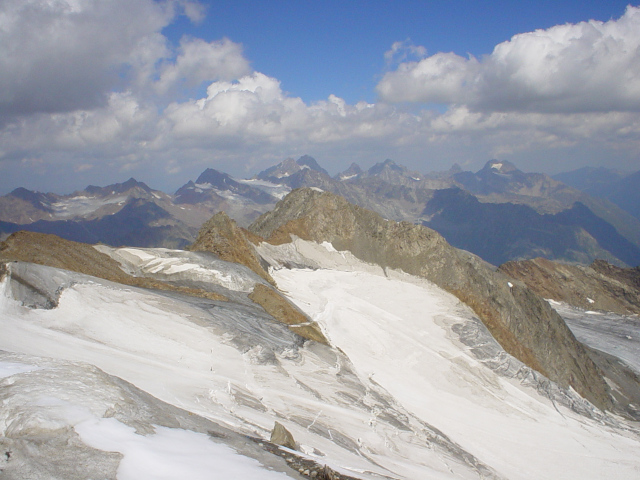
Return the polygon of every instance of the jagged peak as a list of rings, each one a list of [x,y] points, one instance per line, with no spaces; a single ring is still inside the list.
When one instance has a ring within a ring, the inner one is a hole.
[[[403,173],[407,170],[406,167],[398,165],[392,159],[387,159],[383,162],[378,162],[368,170],[368,174],[373,175],[378,175],[386,170],[390,170],[395,171],[399,173]]]
[[[454,174],[458,173],[463,172],[463,170],[461,166],[457,163],[454,163],[449,170],[449,173]]]
[[[152,192],[151,188],[147,186],[144,182],[140,182],[132,177],[123,183],[117,183],[101,187],[90,185],[85,189],[85,192],[94,195],[106,195],[116,193],[123,193],[137,187],[148,193]]]
[[[362,168],[354,162],[352,162],[348,169],[341,173],[336,176],[337,179],[342,181],[357,177],[363,173]]]
[[[304,155],[298,159],[296,163],[302,167],[308,167],[312,170],[317,171],[326,175],[328,175],[328,172],[318,164],[316,160],[312,157],[308,155]]]
[[[211,168],[208,168],[196,179],[195,184],[210,184],[214,186],[230,182],[236,182],[228,174]]]

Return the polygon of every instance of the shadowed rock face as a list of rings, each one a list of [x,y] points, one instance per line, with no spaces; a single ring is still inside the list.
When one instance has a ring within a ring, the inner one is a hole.
[[[271,243],[280,244],[290,242],[292,234],[306,240],[331,243],[336,250],[348,250],[361,260],[404,271],[427,279],[455,295],[475,311],[505,350],[525,363],[565,387],[570,386],[601,409],[610,409],[612,405],[609,389],[600,371],[557,313],[543,300],[521,283],[493,270],[480,259],[450,246],[438,233],[428,228],[403,222],[388,221],[373,212],[358,207],[335,195],[310,189],[294,190],[278,204],[274,210],[258,218],[250,228],[252,232],[265,238]]]
[[[538,258],[531,260],[507,262],[499,267],[500,271],[527,284],[527,286],[542,297],[567,303],[578,308],[589,310],[601,310],[617,313],[622,315],[635,314],[640,314],[640,268],[622,268],[611,265],[602,260],[597,260],[589,266],[568,265],[551,261],[543,258]]]

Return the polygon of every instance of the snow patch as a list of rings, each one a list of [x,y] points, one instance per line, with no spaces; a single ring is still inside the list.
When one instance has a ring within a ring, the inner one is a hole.
[[[122,204],[127,200],[127,196],[120,195],[115,197],[105,198],[89,197],[81,195],[79,196],[71,197],[51,204],[55,218],[60,218],[62,219],[88,215],[96,211],[101,207],[112,204]]]
[[[136,434],[135,429],[124,424],[113,418],[94,418],[75,425],[74,429],[80,436],[83,442],[90,446],[101,450],[120,453],[124,456],[119,465],[117,476],[118,480],[161,479],[172,479],[183,478],[191,480],[209,480],[237,478],[249,478],[259,480],[287,479],[286,474],[265,470],[258,461],[239,454],[227,446],[213,442],[207,435],[186,430],[155,426],[156,433],[148,436]]]
[[[115,260],[119,262],[125,271],[136,276],[151,277],[161,280],[176,281],[181,280],[203,282],[221,286],[234,291],[251,292],[257,280],[236,265],[196,253],[159,248],[151,248],[147,249],[127,247],[119,249],[103,245],[96,245],[97,250],[110,256]]]
[[[327,241],[321,243],[321,244],[327,251],[332,252],[337,252],[337,251],[330,242],[325,242]]]
[[[12,376],[18,374],[37,370],[40,368],[37,366],[19,363],[8,362],[4,361],[0,361],[0,378],[4,378]]]
[[[254,179],[236,179],[237,182],[257,188],[262,191],[280,200],[284,198],[291,190],[291,188],[285,185],[275,184],[264,180]]]

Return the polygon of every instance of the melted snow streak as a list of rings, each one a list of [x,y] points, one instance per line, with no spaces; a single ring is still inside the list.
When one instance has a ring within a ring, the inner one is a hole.
[[[231,302],[219,302],[167,293],[160,294],[65,272],[56,305],[33,309],[23,300],[31,294],[8,276],[0,288],[0,356],[0,444],[12,454],[0,463],[4,478],[48,478],[39,468],[58,478],[281,478],[283,474],[300,478],[280,457],[270,455],[242,435],[267,439],[276,419],[291,431],[305,457],[343,473],[364,479],[481,478],[634,478],[640,470],[640,437],[630,424],[594,412],[583,402],[584,416],[569,408],[578,396],[564,392],[527,369],[502,351],[467,307],[427,281],[362,263],[328,246],[298,241],[279,247],[260,246],[262,256],[275,267],[271,273],[290,299],[321,325],[333,347],[302,340],[246,298],[246,286],[257,280],[251,272],[198,254],[154,249],[110,249],[108,253],[126,268],[141,274],[235,290]],[[49,278],[57,270],[33,265],[11,264],[11,268],[31,270],[31,276]],[[50,296],[56,282],[43,280],[39,289],[44,297]]]

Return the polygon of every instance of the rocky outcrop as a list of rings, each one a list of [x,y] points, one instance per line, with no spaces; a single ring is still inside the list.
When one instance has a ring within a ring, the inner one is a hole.
[[[291,331],[305,338],[325,344],[329,343],[317,324],[310,319],[273,288],[271,288],[263,284],[256,284],[249,298],[256,303],[264,308],[267,313],[277,320],[287,325]]]
[[[214,253],[222,260],[238,263],[247,267],[274,286],[275,282],[264,267],[253,245],[264,240],[241,228],[223,212],[219,212],[203,225],[194,244],[190,247],[190,251],[205,251]],[[288,326],[290,330],[304,338],[325,344],[329,343],[316,323],[309,318],[286,299],[274,288],[257,283],[248,298],[259,305],[272,317]]]
[[[297,450],[297,445],[293,436],[282,424],[276,421],[270,437],[270,442],[293,450]]]
[[[437,232],[425,227],[408,223],[389,221],[372,212],[351,204],[339,196],[310,189],[294,190],[278,204],[274,210],[258,218],[250,228],[252,232],[265,238],[272,243],[280,244],[290,242],[292,234],[309,241],[329,242],[338,250],[348,250],[362,260],[390,268],[398,269],[427,279],[455,295],[475,311],[505,350],[528,365],[564,387],[570,386],[598,407],[604,409],[613,407],[609,389],[600,371],[557,313],[542,299],[520,282],[514,281],[502,273],[494,271],[479,258],[451,247]]]
[[[261,263],[250,240],[257,242],[261,240],[253,236],[250,232],[241,228],[224,212],[220,212],[215,215],[202,226],[194,243],[189,249],[193,251],[204,251],[214,253],[222,260],[241,264],[247,267],[271,284],[275,285],[274,281]]]
[[[603,260],[597,260],[589,266],[569,265],[551,261],[543,258],[537,258],[532,260],[507,262],[499,267],[500,271],[514,278],[522,281],[531,289],[544,298],[562,302],[586,310],[599,310],[613,312],[623,315],[640,314],[640,268],[621,268],[610,264]]]
[[[76,272],[131,286],[161,290],[176,291],[187,295],[225,301],[225,297],[219,294],[201,289],[178,286],[149,278],[135,277],[124,272],[118,263],[107,255],[96,250],[92,245],[66,240],[54,235],[22,231],[10,235],[0,246],[0,261],[17,261],[28,262]],[[52,299],[54,305],[56,300]],[[13,277],[17,279],[15,273]]]

